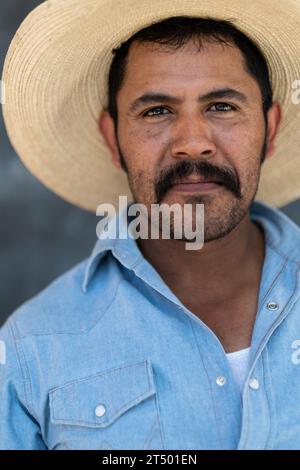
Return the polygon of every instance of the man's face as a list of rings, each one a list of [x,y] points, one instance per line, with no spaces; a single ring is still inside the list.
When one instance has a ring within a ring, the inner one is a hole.
[[[257,191],[262,158],[265,150],[266,128],[263,112],[261,91],[257,82],[245,69],[242,53],[237,47],[205,42],[200,52],[192,41],[182,48],[175,51],[156,44],[134,42],[130,48],[125,79],[117,97],[118,115],[117,141],[119,153],[126,163],[128,180],[135,202],[146,204],[149,211],[152,203],[166,203],[170,205],[176,203],[205,203],[205,241],[221,238],[235,228],[247,213]],[[207,181],[215,179],[224,183],[214,190],[205,192],[179,191],[179,187],[173,186],[175,181],[186,177],[201,178]],[[175,97],[178,101],[157,99],[152,102],[139,102],[133,109],[132,104],[143,95],[153,93]],[[211,94],[219,91],[218,95]]]

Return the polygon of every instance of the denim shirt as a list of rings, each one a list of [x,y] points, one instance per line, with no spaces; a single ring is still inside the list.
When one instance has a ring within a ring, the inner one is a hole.
[[[0,449],[174,449],[178,450],[217,449],[300,449],[300,297],[299,278],[300,256],[300,229],[281,211],[261,202],[253,201],[249,216],[264,229],[266,248],[260,283],[257,313],[252,337],[249,372],[241,395],[235,382],[223,348],[218,338],[195,314],[184,306],[141,253],[135,239],[98,240],[90,257],[56,279],[41,292],[19,307],[0,330],[1,357],[0,368]],[[121,211],[117,216],[127,226]]]

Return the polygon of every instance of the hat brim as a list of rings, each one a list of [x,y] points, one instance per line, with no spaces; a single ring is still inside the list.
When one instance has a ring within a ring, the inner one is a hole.
[[[117,204],[119,195],[126,195],[132,200],[126,174],[112,165],[110,153],[99,130],[98,121],[101,112],[107,104],[108,75],[113,56],[112,49],[117,47],[142,28],[168,17],[181,15],[229,20],[239,29],[245,33],[260,47],[268,62],[274,94],[274,100],[280,102],[283,112],[283,120],[277,142],[276,155],[263,163],[257,199],[276,206],[282,206],[300,197],[300,169],[298,151],[300,139],[300,106],[292,103],[293,84],[300,76],[300,3],[295,0],[276,1],[272,0],[207,0],[203,2],[196,0],[128,0],[124,1],[90,0],[51,0],[43,3],[32,11],[22,23],[13,39],[6,57],[2,77],[5,84],[6,99],[2,109],[8,135],[14,148],[28,169],[50,189],[66,200],[80,207],[94,212],[97,206],[103,202]]]

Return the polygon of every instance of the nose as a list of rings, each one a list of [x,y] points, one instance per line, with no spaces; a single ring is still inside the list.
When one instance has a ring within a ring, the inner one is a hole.
[[[211,158],[216,154],[216,146],[213,140],[213,132],[205,118],[198,113],[197,116],[191,115],[182,116],[177,122],[173,129],[173,141],[171,149],[172,155],[175,159],[186,158],[197,159],[201,156]]]

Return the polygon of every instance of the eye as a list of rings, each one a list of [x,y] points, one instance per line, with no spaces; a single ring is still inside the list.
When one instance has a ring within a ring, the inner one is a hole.
[[[224,112],[233,111],[237,108],[235,108],[231,105],[227,103],[217,103],[213,105],[208,109],[211,110],[214,112]],[[211,108],[215,108],[214,110]]]
[[[143,117],[151,117],[160,116],[164,114],[160,113],[156,112],[160,110],[168,111],[167,108],[161,107],[157,107],[149,110],[144,113],[143,112]]]

